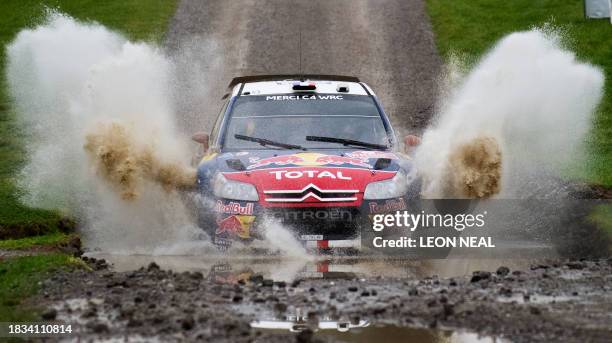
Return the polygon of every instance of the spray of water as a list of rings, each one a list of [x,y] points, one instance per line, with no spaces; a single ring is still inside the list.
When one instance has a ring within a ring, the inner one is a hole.
[[[97,24],[84,24],[57,13],[50,13],[46,23],[33,29],[21,31],[7,49],[8,60],[7,75],[10,91],[27,137],[29,160],[18,179],[25,194],[23,201],[30,205],[45,208],[64,208],[80,220],[85,238],[90,247],[111,251],[139,252],[147,251],[163,242],[190,238],[196,233],[191,217],[174,186],[186,184],[194,175],[184,162],[189,161],[185,141],[176,132],[171,103],[168,96],[172,65],[157,48],[143,43],[133,43]]]
[[[514,33],[504,37],[467,75],[460,77],[456,70],[449,71],[451,88],[445,91],[440,113],[423,136],[422,144],[416,153],[417,164],[425,176],[423,194],[428,197],[489,197],[498,194],[502,197],[529,197],[532,189],[529,185],[554,175],[559,176],[559,170],[582,160],[585,155],[583,143],[592,123],[592,115],[601,98],[604,79],[602,72],[596,67],[577,61],[575,55],[562,47],[562,35],[548,29],[535,29],[530,31]]]
[[[196,111],[177,119],[175,108],[185,107],[175,98],[185,90],[194,88],[192,83],[181,83],[179,70],[202,70],[201,66],[188,64],[190,49],[169,59],[157,47],[143,43],[134,43],[98,24],[78,22],[67,16],[52,12],[45,23],[35,28],[22,31],[7,48],[8,61],[7,76],[10,92],[27,138],[28,161],[18,178],[24,196],[22,200],[28,205],[52,209],[62,208],[79,219],[86,246],[91,250],[127,254],[192,254],[205,255],[218,253],[204,233],[195,223],[194,202],[204,203],[199,195],[184,191],[195,183],[195,172],[188,164],[192,156],[185,129],[201,126],[202,118],[194,115]],[[300,254],[303,250],[283,227],[272,225],[266,246],[279,247],[281,254]],[[241,255],[240,243],[231,251]],[[203,109],[200,113],[215,113]]]
[[[279,222],[271,218],[265,218],[265,224],[266,229],[264,234],[265,236],[266,248],[272,249],[273,251],[277,252],[281,255],[293,258],[309,260],[313,258],[298,241],[295,236],[290,232]]]
[[[86,137],[86,143],[84,147],[99,174],[120,191],[123,200],[133,200],[138,198],[138,190],[146,180],[159,184],[168,192],[181,187],[189,187],[194,185],[196,181],[195,170],[184,166],[180,161],[174,162],[161,160],[157,157],[155,147],[151,144],[139,146],[135,140],[136,135],[134,127],[129,129],[116,122],[97,126]]]

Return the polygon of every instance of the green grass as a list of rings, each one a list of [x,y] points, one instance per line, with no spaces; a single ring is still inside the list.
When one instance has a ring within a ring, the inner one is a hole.
[[[107,0],[103,1],[85,0],[9,0],[0,2],[0,69],[0,200],[0,229],[19,230],[43,233],[39,236],[20,239],[0,240],[0,249],[26,249],[39,246],[55,246],[69,241],[72,236],[58,231],[62,226],[66,226],[59,212],[29,208],[19,202],[20,192],[15,183],[16,174],[25,161],[22,136],[14,120],[17,114],[11,111],[10,100],[7,95],[5,76],[4,72],[6,64],[5,46],[10,43],[21,29],[34,26],[44,19],[45,7],[50,7],[84,21],[95,21],[121,33],[133,40],[141,40],[157,43],[161,42],[170,19],[175,11],[177,0]],[[34,256],[11,258],[0,262],[0,322],[38,320],[36,308],[22,305],[24,299],[36,293],[39,281],[44,280],[54,269],[67,267],[82,266],[84,262],[64,254],[55,253]]]
[[[590,219],[609,236],[612,243],[612,205],[601,205],[596,207],[594,211],[590,215]],[[612,251],[612,244],[609,249]]]
[[[436,37],[436,42],[439,53],[447,59],[453,54],[465,57],[468,64],[472,64],[498,40],[508,33],[524,30],[550,23],[567,31],[569,47],[577,53],[578,58],[599,66],[603,69],[607,80],[612,80],[612,26],[608,20],[585,20],[583,13],[583,0],[515,0],[509,1],[487,0],[427,0],[427,7]],[[605,87],[605,95],[595,119],[594,129],[588,141],[592,156],[587,165],[580,169],[578,177],[589,182],[612,186],[612,82],[607,81]]]
[[[32,225],[44,231],[56,231],[61,216],[58,212],[29,208],[18,202],[19,192],[14,181],[16,173],[24,163],[26,157],[23,148],[23,139],[14,120],[15,113],[10,110],[10,103],[7,95],[4,69],[6,64],[5,47],[21,29],[34,26],[42,21],[45,10],[45,6],[59,10],[80,20],[95,21],[124,34],[132,40],[142,40],[159,43],[162,39],[170,19],[175,11],[177,0],[107,0],[103,1],[87,0],[8,0],[0,2],[0,47],[0,112],[0,200],[0,227],[18,227],[22,225]]]
[[[70,267],[79,267],[84,265],[82,261],[64,254],[50,254],[43,255],[12,258],[0,263],[0,322],[15,321],[29,321],[37,319],[38,309],[27,306],[23,306],[23,299],[35,294],[39,288],[38,282],[43,280],[53,271],[59,268]]]
[[[19,249],[19,250],[32,248],[35,247],[47,246],[52,247],[69,242],[71,238],[73,238],[75,234],[68,234],[60,232],[54,232],[43,235],[29,237],[18,239],[14,239],[0,240],[0,249]]]

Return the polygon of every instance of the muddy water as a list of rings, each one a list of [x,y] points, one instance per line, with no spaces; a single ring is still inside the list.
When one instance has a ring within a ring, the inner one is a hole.
[[[320,341],[370,342],[376,340],[434,342],[500,342],[499,337],[513,341],[532,341],[535,336],[542,342],[561,341],[608,341],[612,334],[609,315],[612,305],[609,281],[612,269],[612,259],[584,261],[517,259],[482,259],[413,260],[360,256],[321,256],[308,260],[294,258],[244,255],[240,258],[217,256],[105,256],[113,265],[110,271],[100,255],[84,260],[93,270],[64,271],[41,285],[44,296],[41,301],[56,310],[58,320],[74,321],[83,325],[86,337],[149,337],[167,342],[170,336],[188,341],[257,341],[261,342]],[[482,339],[473,333],[486,335]]]
[[[120,272],[134,270],[153,262],[157,264],[163,269],[176,272],[197,271],[219,280],[246,277],[253,275],[261,275],[265,278],[277,281],[291,282],[296,280],[315,279],[333,279],[376,278],[381,277],[407,279],[423,278],[436,275],[441,278],[458,277],[469,275],[476,270],[494,271],[500,266],[506,266],[513,270],[527,269],[530,265],[539,263],[543,259],[466,259],[426,260],[392,259],[375,256],[361,257],[327,257],[323,256],[309,260],[297,258],[258,256],[235,257],[193,256],[164,256],[88,254],[88,256],[105,259],[112,265],[114,270]]]
[[[140,194],[139,188],[147,186],[143,181],[149,181],[157,183],[162,186],[164,190],[170,192],[182,187],[192,187],[196,180],[196,171],[178,161],[167,161],[156,154],[157,148],[149,142],[144,144],[135,139],[136,135],[132,127],[128,127],[117,122],[105,125],[96,125],[94,130],[88,133],[84,147],[96,168],[97,172],[119,192],[123,200],[136,200]]]
[[[422,328],[403,327],[392,325],[372,325],[368,322],[361,323],[356,325],[348,322],[331,322],[320,322],[324,327],[315,332],[314,337],[325,340],[361,343],[372,342],[381,340],[389,342],[409,342],[432,343],[503,343],[508,341],[497,337],[485,336],[480,336],[474,333],[448,330],[438,330]],[[300,325],[290,321],[259,321],[251,324],[259,327],[263,324],[276,327],[273,329],[267,329],[268,332],[278,331],[279,333],[289,330],[299,330]]]

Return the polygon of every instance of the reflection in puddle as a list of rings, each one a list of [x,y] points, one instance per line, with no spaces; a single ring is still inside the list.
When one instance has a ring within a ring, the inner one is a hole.
[[[336,330],[340,332],[346,332],[355,329],[368,327],[370,322],[362,319],[354,323],[347,321],[335,321],[329,318],[323,318],[315,322],[310,322],[306,316],[287,316],[284,320],[270,319],[256,320],[250,323],[252,328],[260,329],[281,330],[287,330],[291,332],[299,332],[308,329],[313,331],[328,330]]]
[[[387,324],[372,324],[364,319],[354,324],[348,321],[332,321],[324,318],[317,323],[312,323],[305,317],[289,316],[283,320],[256,320],[251,323],[251,328],[270,333],[300,332],[309,329],[314,332],[313,336],[324,340],[362,343],[367,343],[379,341],[398,342],[441,343],[504,343],[509,341],[497,337],[483,336],[468,332],[437,329],[431,329],[399,326]]]
[[[496,300],[500,302],[509,303],[515,302],[516,303],[523,304],[528,302],[536,304],[547,304],[561,302],[566,302],[581,299],[577,296],[552,296],[535,294],[527,296],[521,293],[516,293],[509,296],[503,297],[498,297]]]
[[[400,327],[393,325],[375,325],[369,327],[345,333],[335,331],[321,331],[316,333],[314,337],[329,338],[346,342],[374,342],[378,341],[397,342],[447,343],[504,343],[508,341],[499,338],[483,336],[479,337],[477,334],[465,332],[459,332],[447,330],[437,330],[421,328]]]
[[[296,280],[315,279],[343,279],[383,277],[412,279],[429,277],[435,275],[442,278],[459,277],[472,274],[475,270],[495,271],[498,267],[503,265],[513,270],[525,270],[532,264],[537,264],[538,260],[526,259],[507,260],[499,259],[463,259],[429,260],[393,259],[370,256],[362,257],[323,257],[316,260],[309,260],[261,256],[246,256],[238,258],[216,258],[204,256],[161,256],[88,254],[88,256],[105,259],[111,263],[115,271],[125,271],[134,270],[147,265],[152,262],[156,263],[163,269],[172,270],[176,272],[191,271],[197,271],[215,278],[228,278],[227,282],[245,275],[260,275],[267,279],[289,282]]]

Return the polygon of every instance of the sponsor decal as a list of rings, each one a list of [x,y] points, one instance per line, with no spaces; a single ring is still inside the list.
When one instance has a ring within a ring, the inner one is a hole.
[[[252,164],[247,167],[247,169],[252,169],[274,165],[280,166],[293,165],[300,163],[304,161],[300,156],[294,155],[285,155],[281,156],[275,156],[273,157],[260,159],[256,158],[251,158],[250,161]]]
[[[277,101],[298,100],[343,100],[343,95],[325,94],[293,94],[291,95],[280,95],[266,96],[266,101]]]
[[[283,170],[279,170],[277,171],[272,171],[269,173],[275,175],[275,180],[282,180],[283,178],[290,179],[311,178],[315,178],[319,179],[324,178],[336,179],[347,180],[352,180],[352,178],[348,176],[344,176],[341,171],[337,171],[333,172],[324,170],[325,171],[311,170],[295,170],[291,171]]]
[[[348,164],[361,167],[368,168],[372,168],[372,166],[367,163],[367,159],[349,157],[336,155],[327,155],[321,157],[317,159],[317,163],[318,162],[324,165],[339,165]]]
[[[398,199],[391,199],[387,200],[383,203],[374,202],[370,202],[369,205],[370,213],[374,214],[395,212],[406,209],[406,205],[403,197]]]
[[[221,200],[217,200],[214,210],[219,213],[232,214],[249,215],[253,214],[254,203],[247,203],[244,207],[239,203],[235,202],[231,202],[224,204]]]
[[[368,158],[360,157],[355,157],[335,155],[329,155],[317,153],[298,153],[298,154],[278,156],[260,159],[256,158],[251,158],[249,162],[253,163],[246,168],[248,169],[252,169],[275,165],[280,166],[294,165],[301,166],[318,166],[333,165],[337,166],[346,164],[359,167],[370,168],[373,166],[367,163]]]
[[[275,218],[283,220],[295,220],[293,221],[302,220],[315,220],[349,221],[353,221],[353,216],[351,212],[347,210],[335,209],[329,210],[316,210],[294,211],[287,211],[275,212],[274,215]]]
[[[225,234],[234,235],[244,239],[250,238],[250,227],[254,220],[256,216],[237,215],[233,215],[224,219],[218,220],[217,223],[218,227],[215,233],[216,235],[220,235]]]

